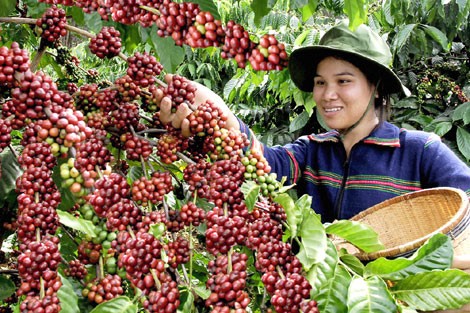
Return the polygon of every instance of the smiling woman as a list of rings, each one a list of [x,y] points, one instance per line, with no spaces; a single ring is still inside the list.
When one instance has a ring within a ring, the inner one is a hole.
[[[269,147],[259,142],[251,130],[231,113],[223,101],[208,89],[201,85],[197,87],[196,104],[202,103],[207,99],[213,100],[228,116],[226,127],[238,129],[247,134],[251,144],[248,148],[262,152],[279,179],[284,177],[287,184],[295,184],[298,193],[313,196],[312,208],[321,215],[323,222],[331,222],[338,219],[347,219],[385,200],[414,191],[436,187],[453,187],[461,189],[470,195],[470,169],[435,134],[401,129],[384,120],[389,103],[390,94],[409,94],[391,68],[392,58],[389,47],[383,39],[365,24],[352,31],[344,21],[324,34],[318,45],[296,49],[289,58],[289,72],[294,83],[303,91],[312,92],[321,116],[330,130],[322,134],[313,134],[301,137],[292,143],[282,146]],[[161,99],[161,116],[163,123],[172,123],[186,133],[189,123],[186,118],[190,111],[184,104],[175,113],[171,113],[171,100]],[[460,266],[470,268],[468,261]]]

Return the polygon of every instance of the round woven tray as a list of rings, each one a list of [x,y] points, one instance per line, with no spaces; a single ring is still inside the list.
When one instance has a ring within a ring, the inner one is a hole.
[[[462,190],[446,187],[440,187],[417,191],[386,200],[356,215],[351,220],[361,222],[370,226],[377,232],[380,240],[385,246],[384,250],[371,253],[366,253],[347,243],[338,243],[337,247],[343,247],[363,261],[372,260],[381,257],[390,257],[409,256],[434,234],[442,233],[452,237],[455,255],[470,253],[470,213],[468,196]]]

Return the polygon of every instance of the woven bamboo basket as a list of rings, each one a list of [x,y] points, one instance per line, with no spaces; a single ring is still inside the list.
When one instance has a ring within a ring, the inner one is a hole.
[[[454,255],[470,254],[470,212],[468,196],[462,191],[458,189],[445,187],[439,187],[417,191],[386,200],[354,216],[351,220],[361,222],[373,228],[377,233],[380,240],[384,245],[386,249],[371,253],[366,253],[347,243],[339,243],[336,247],[343,247],[363,261],[373,260],[380,257],[392,257],[409,256],[414,252],[436,233],[446,234],[453,239]]]

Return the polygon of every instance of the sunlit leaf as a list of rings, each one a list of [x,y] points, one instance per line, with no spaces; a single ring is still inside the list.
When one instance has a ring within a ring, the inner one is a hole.
[[[90,313],[137,313],[138,309],[136,305],[127,297],[121,296],[102,303],[93,309]]]
[[[64,225],[75,230],[82,232],[87,235],[91,237],[95,237],[96,235],[94,230],[95,226],[91,221],[80,218],[78,218],[71,214],[65,211],[60,210],[56,210],[59,217],[59,222]]]
[[[425,272],[409,276],[392,287],[392,293],[398,299],[405,302],[411,307],[421,311],[429,311],[445,309],[457,309],[465,304],[470,303],[470,274],[457,269],[450,269],[443,271],[437,271]]]

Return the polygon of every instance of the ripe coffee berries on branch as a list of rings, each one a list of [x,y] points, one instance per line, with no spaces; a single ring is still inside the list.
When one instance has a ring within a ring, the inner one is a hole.
[[[250,38],[249,34],[241,24],[237,24],[232,20],[228,21],[225,27],[225,37],[224,44],[222,47],[221,57],[225,59],[234,58],[237,63],[238,67],[245,68],[246,62],[250,56],[252,51],[256,46],[256,45]]]
[[[132,80],[138,85],[142,87],[148,87],[155,83],[155,76],[161,75],[160,74],[164,67],[157,61],[155,57],[146,52],[141,53],[136,51],[135,54],[127,59],[128,66],[127,73]]]
[[[49,44],[53,44],[62,36],[64,36],[68,33],[65,27],[67,23],[66,19],[65,10],[58,8],[54,5],[46,10],[42,17],[37,20],[36,24],[41,30],[41,37],[46,40]]]
[[[274,35],[269,35],[267,34],[260,38],[260,42],[257,48],[253,50],[251,56],[249,57],[249,61],[251,65],[254,70],[260,70],[264,71],[271,70],[281,70],[287,66],[287,62],[288,58],[285,48],[284,44],[278,42]]]
[[[122,45],[120,36],[120,32],[111,26],[104,26],[98,34],[90,40],[89,47],[91,52],[101,59],[107,58],[111,58],[118,55],[121,51]]]
[[[210,12],[206,11],[202,11],[196,16],[194,25],[193,25],[188,28],[188,32],[186,36],[186,43],[190,46],[194,48],[204,48],[212,46],[216,47],[222,44],[224,40],[225,33],[220,20],[216,20]]]

